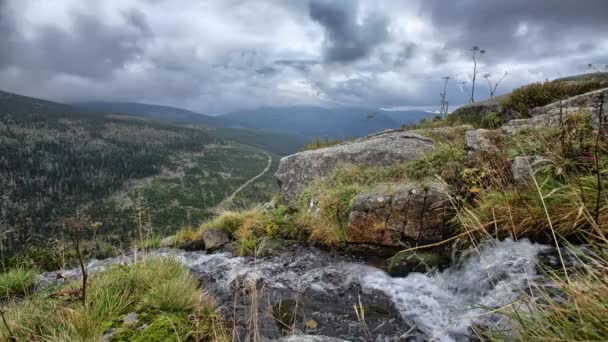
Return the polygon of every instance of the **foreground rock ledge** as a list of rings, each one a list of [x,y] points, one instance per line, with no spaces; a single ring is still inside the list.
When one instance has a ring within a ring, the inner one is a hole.
[[[352,206],[345,235],[346,241],[350,243],[360,243],[375,244],[387,246],[399,246],[409,243],[417,243],[421,244],[438,242],[448,237],[450,233],[448,224],[450,217],[449,199],[443,185],[436,183],[425,184],[415,183],[398,184],[392,191],[381,191],[364,193],[357,196]]]
[[[434,148],[432,139],[411,132],[395,131],[390,131],[347,142],[331,147],[302,152],[282,158],[275,176],[278,180],[283,198],[286,202],[292,204],[300,192],[304,190],[315,178],[328,176],[340,164],[346,164],[351,163],[359,165],[384,166],[417,159]]]

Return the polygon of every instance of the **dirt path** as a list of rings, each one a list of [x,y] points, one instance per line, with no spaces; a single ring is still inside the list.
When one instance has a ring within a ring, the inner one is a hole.
[[[272,164],[272,156],[266,152],[262,151],[268,158],[268,162],[266,168],[262,172],[255,176],[250,179],[244,183],[238,188],[229,196],[217,205],[217,209],[226,208],[230,204],[231,204],[237,194],[250,184],[266,174],[269,170]]]

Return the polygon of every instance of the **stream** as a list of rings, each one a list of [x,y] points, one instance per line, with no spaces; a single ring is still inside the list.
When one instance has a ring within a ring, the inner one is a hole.
[[[148,253],[154,256],[173,257],[186,264],[201,281],[204,288],[217,298],[223,316],[230,321],[234,321],[241,341],[252,340],[255,335],[261,339],[275,340],[289,334],[306,334],[324,336],[351,341],[468,341],[474,338],[471,327],[509,329],[506,321],[491,310],[512,303],[524,292],[529,293],[536,282],[542,282],[537,263],[537,257],[551,248],[524,240],[506,240],[484,245],[466,252],[446,270],[423,273],[410,273],[404,277],[392,277],[383,271],[365,263],[362,259],[297,244],[278,255],[259,258],[234,256],[227,251],[210,254],[201,251],[189,252],[172,249],[161,249]],[[90,273],[99,272],[114,264],[133,262],[134,255],[91,261],[88,266]],[[41,286],[57,281],[55,272],[40,274],[39,281]],[[67,277],[78,277],[79,271],[75,269],[62,272]]]

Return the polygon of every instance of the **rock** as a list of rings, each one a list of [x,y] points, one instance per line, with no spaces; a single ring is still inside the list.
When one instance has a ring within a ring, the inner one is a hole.
[[[423,244],[441,241],[449,235],[448,222],[450,218],[449,202],[445,187],[438,183],[432,183],[425,185],[418,183],[399,184],[394,190],[362,193],[355,198],[349,217],[349,221],[345,233],[345,240],[350,243],[376,244],[388,246],[401,246],[406,242],[413,242]]]
[[[287,251],[291,247],[297,244],[297,242],[293,241],[271,238],[267,238],[269,239],[264,239],[258,243],[256,251],[256,257],[265,257],[274,255],[278,255]]]
[[[388,273],[392,276],[404,276],[411,272],[426,272],[435,269],[443,269],[449,266],[451,261],[450,254],[445,250],[442,249],[438,250],[423,250],[408,252],[404,252],[398,253],[391,258],[388,263]]]
[[[516,184],[521,185],[526,183],[530,178],[531,174],[531,170],[535,173],[543,169],[548,165],[553,164],[551,160],[543,157],[537,156],[519,156],[514,158],[511,162],[511,169],[514,180]]]
[[[480,123],[482,118],[492,113],[497,113],[504,122],[518,117],[518,113],[514,111],[504,109],[501,105],[501,100],[509,95],[495,96],[493,98],[465,105],[457,109],[450,114],[450,118],[457,119],[465,123]]]
[[[490,131],[486,129],[478,129],[476,130],[471,130],[467,131],[465,135],[466,147],[470,154],[483,151],[489,152],[498,150],[493,142],[489,138]]]
[[[124,325],[132,327],[137,325],[139,322],[138,314],[135,312],[131,312],[122,317],[122,321]]]
[[[504,131],[511,135],[515,134],[524,129],[537,128],[547,126],[555,126],[560,124],[560,115],[562,116],[562,120],[567,117],[576,113],[582,109],[586,109],[590,111],[592,121],[597,128],[598,122],[598,118],[600,99],[603,95],[604,99],[604,116],[608,116],[608,88],[605,88],[575,96],[565,100],[554,102],[543,107],[534,108],[530,112],[531,118],[525,119],[512,120],[502,127]]]
[[[198,236],[198,237],[192,240],[189,240],[178,244],[176,247],[187,251],[196,251],[205,250],[205,244],[203,238],[202,240],[202,236]]]
[[[204,243],[205,249],[209,251],[216,250],[220,248],[230,242],[230,239],[228,235],[224,230],[217,228],[211,228],[205,230],[201,233],[201,237]]]
[[[316,150],[302,152],[282,158],[275,176],[281,188],[282,197],[287,203],[292,204],[300,192],[306,188],[315,178],[328,176],[340,164],[352,164],[382,166],[416,159],[433,149],[434,145],[431,139],[411,132],[393,131],[378,134],[333,146]]]
[[[346,340],[331,337],[315,335],[292,335],[290,336],[284,337],[275,341],[279,342],[349,342]]]
[[[313,330],[317,329],[318,325],[317,321],[313,320],[315,319],[310,319],[305,323],[305,327],[309,330]]]
[[[160,247],[173,247],[176,245],[177,241],[177,237],[174,235],[170,236],[169,236],[161,240],[160,245]]]

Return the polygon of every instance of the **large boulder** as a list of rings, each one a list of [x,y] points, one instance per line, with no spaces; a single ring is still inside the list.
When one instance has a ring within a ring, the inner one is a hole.
[[[307,187],[315,178],[328,176],[340,164],[351,164],[382,166],[400,162],[413,160],[432,150],[434,146],[432,139],[414,133],[401,131],[389,131],[347,142],[335,146],[314,150],[301,152],[282,158],[275,176],[278,180],[283,198],[288,203],[293,203],[299,193]]]
[[[552,126],[559,125],[560,121],[571,115],[576,113],[583,109],[589,110],[593,124],[597,127],[599,120],[599,111],[602,98],[604,102],[602,114],[605,118],[608,114],[608,88],[605,88],[575,96],[561,101],[557,101],[545,106],[532,109],[530,112],[531,118],[524,119],[512,120],[502,127],[504,131],[510,134],[515,134],[524,129],[537,128],[545,126]]]
[[[398,185],[391,190],[362,193],[356,197],[351,208],[348,224],[345,233],[345,240],[350,243],[373,244],[388,246],[402,246],[410,244],[425,244],[441,241],[450,235],[449,223],[450,217],[450,202],[444,186],[438,183],[423,184],[419,183],[407,183]]]
[[[494,97],[493,98],[468,104],[461,107],[452,112],[449,116],[451,120],[458,120],[465,123],[477,123],[481,122],[482,118],[490,114],[494,113],[498,114],[503,121],[507,121],[518,117],[519,113],[509,109],[504,108],[501,104],[502,99],[509,96],[507,95],[503,95]]]
[[[467,151],[471,154],[482,151],[489,152],[496,151],[497,148],[490,138],[490,131],[486,129],[478,129],[476,130],[468,130],[465,134],[465,139]]]

